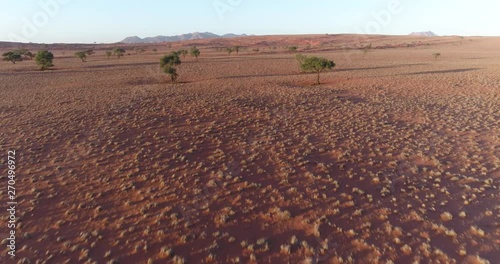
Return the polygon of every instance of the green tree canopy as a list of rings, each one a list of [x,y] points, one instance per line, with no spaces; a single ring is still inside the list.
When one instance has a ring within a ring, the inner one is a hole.
[[[35,54],[31,53],[33,52],[27,51],[23,54],[25,57],[25,58],[29,58],[31,61],[35,56]]]
[[[296,56],[299,61],[301,70],[305,72],[313,72],[317,73],[317,84],[320,84],[320,73],[326,70],[329,70],[334,68],[335,67],[335,63],[334,62],[324,58],[301,56],[303,57]],[[301,60],[298,59],[300,58]]]
[[[29,51],[28,49],[19,49],[14,51],[12,51],[16,54],[18,54],[24,56],[24,59],[33,59],[34,55],[34,54]]]
[[[76,51],[75,56],[78,58],[82,60],[82,62],[86,62],[86,57],[87,53],[84,51],[79,51],[81,52],[77,52]]]
[[[123,56],[124,56],[124,55],[126,51],[122,48],[116,48],[113,50],[113,54],[114,54],[119,58]]]
[[[166,66],[173,66],[181,64],[181,61],[177,52],[171,52],[170,54],[163,56],[160,60],[160,67],[162,68]]]
[[[170,54],[163,56],[160,60],[160,67],[165,73],[169,75],[172,82],[176,82],[178,76],[176,68],[173,66],[180,65],[181,61],[179,57],[179,53],[177,52],[171,52]]]
[[[190,54],[195,57],[196,57],[197,61],[198,59],[198,58],[201,53],[199,49],[195,47],[192,47],[190,50]]]
[[[41,70],[45,70],[49,68],[54,66],[53,63],[54,54],[46,50],[40,50],[42,51],[38,51],[35,57],[36,64],[40,67]]]
[[[6,61],[10,61],[14,64],[18,61],[22,61],[22,57],[21,54],[14,52],[7,52],[2,54],[3,58],[2,60]]]

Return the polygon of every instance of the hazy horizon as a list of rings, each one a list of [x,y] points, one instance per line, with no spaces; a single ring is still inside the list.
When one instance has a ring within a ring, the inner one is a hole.
[[[161,36],[171,36],[195,32],[209,32],[221,35],[229,33],[255,35],[341,34],[362,34],[407,35],[413,32],[432,31],[439,35],[482,36],[500,36],[500,29],[491,25],[499,25],[500,19],[495,13],[500,7],[500,3],[492,0],[478,0],[474,6],[464,0],[457,1],[443,0],[438,3],[427,0],[387,0],[369,1],[365,0],[352,3],[319,0],[315,2],[277,0],[270,3],[260,0],[214,0],[200,1],[192,0],[167,2],[163,1],[137,2],[133,1],[121,2],[112,1],[104,2],[93,0],[86,1],[68,0],[29,0],[23,1],[7,0],[3,2],[8,7],[0,11],[3,22],[0,28],[0,41],[9,41],[43,43],[115,43],[131,36],[148,37]]]

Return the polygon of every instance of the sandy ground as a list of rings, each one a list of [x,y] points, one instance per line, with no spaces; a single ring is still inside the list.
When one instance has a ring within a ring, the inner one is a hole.
[[[74,46],[49,46],[56,56],[53,70],[39,72],[33,61],[0,63],[0,138],[2,169],[6,163],[8,148],[17,150],[18,247],[16,259],[8,259],[4,245],[1,254],[4,263],[389,263],[500,263],[500,139],[500,38],[475,37],[462,39],[458,37],[431,38],[374,36],[362,43],[373,43],[373,49],[364,55],[353,36],[318,36],[253,37],[230,40],[208,40],[148,46],[146,53],[107,60],[103,46],[94,47],[96,51],[84,64],[71,55],[79,48]],[[297,44],[301,53],[326,57],[337,62],[335,70],[322,75],[322,85],[314,85],[315,74],[301,74],[294,53],[287,52],[287,46]],[[199,62],[188,56],[178,68],[180,82],[172,85],[159,68],[159,58],[170,51],[196,44],[202,49]],[[230,56],[213,48],[241,44],[246,50]],[[1,221],[7,223],[6,203],[0,202]],[[2,197],[6,197],[6,176],[2,176]],[[9,232],[2,222],[2,239]],[[437,60],[431,55],[437,52],[443,53]]]

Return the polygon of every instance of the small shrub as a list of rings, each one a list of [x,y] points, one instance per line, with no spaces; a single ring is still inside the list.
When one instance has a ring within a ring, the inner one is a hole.
[[[365,55],[368,54],[369,51],[372,50],[372,45],[370,42],[370,44],[363,48],[363,57],[367,56]]]
[[[147,50],[146,49],[142,48],[137,48],[135,50],[137,55],[138,54],[143,53]]]
[[[52,62],[53,62],[54,54],[46,50],[40,50],[42,51],[38,51],[35,57],[36,64],[40,67],[41,70],[45,70],[49,68],[54,66]]]

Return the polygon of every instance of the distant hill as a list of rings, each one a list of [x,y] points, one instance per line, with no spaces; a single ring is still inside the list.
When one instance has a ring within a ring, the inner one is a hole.
[[[151,43],[172,42],[188,40],[208,39],[221,38],[232,38],[237,37],[248,36],[245,34],[239,35],[235,34],[231,34],[219,35],[213,33],[207,32],[202,33],[198,32],[194,32],[196,33],[192,33],[174,36],[161,36],[141,38],[137,36],[128,37],[119,42],[128,44],[143,43]]]
[[[415,36],[430,37],[434,37],[438,36],[438,35],[431,31],[426,31],[428,32],[414,32],[408,35]]]

